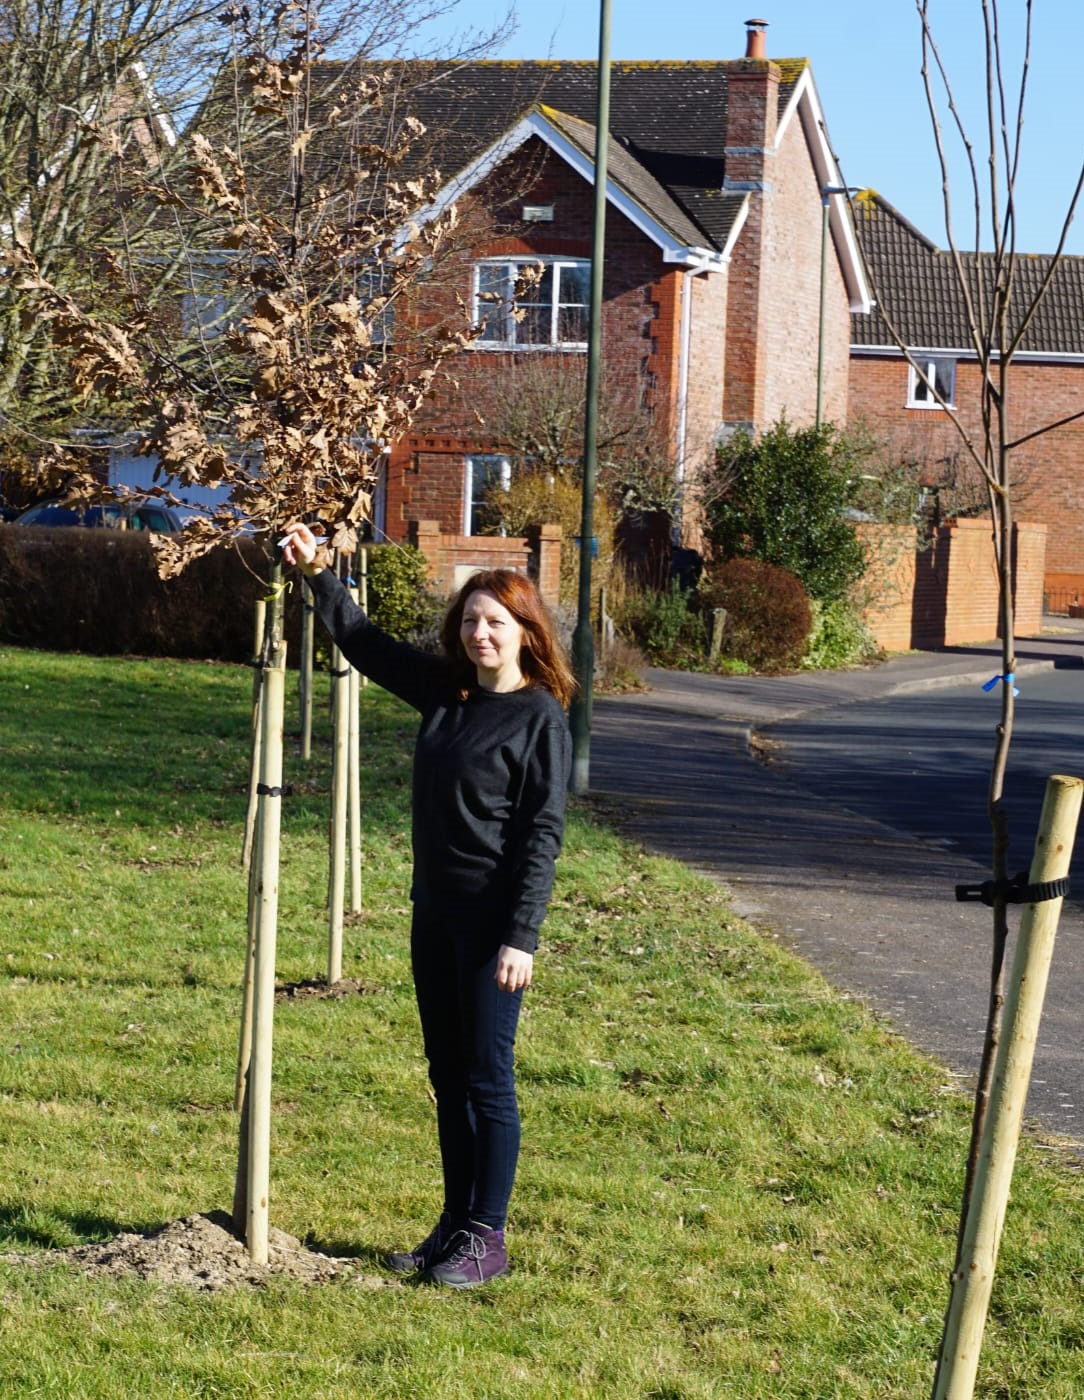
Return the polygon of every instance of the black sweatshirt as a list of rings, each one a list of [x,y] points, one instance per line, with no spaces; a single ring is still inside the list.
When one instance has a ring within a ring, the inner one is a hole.
[[[464,700],[449,662],[391,638],[370,622],[335,575],[327,568],[309,579],[320,618],[349,663],[420,712],[422,718],[414,753],[412,819],[414,870],[411,898],[429,909],[462,904],[501,918],[502,943],[533,954],[552,889],[554,866],[562,841],[566,790],[571,760],[571,741],[565,714],[552,693],[538,686],[500,694],[473,685]]]

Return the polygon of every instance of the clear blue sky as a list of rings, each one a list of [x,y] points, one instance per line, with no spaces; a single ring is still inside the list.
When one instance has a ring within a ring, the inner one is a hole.
[[[612,59],[729,59],[744,55],[746,18],[766,19],[768,57],[808,57],[846,183],[873,187],[940,246],[946,243],[939,171],[921,77],[921,27],[913,0],[722,0],[673,7],[656,0],[611,0]],[[1018,190],[1018,251],[1047,252],[1054,249],[1084,155],[1084,64],[1084,0],[1034,0],[1032,50]],[[985,63],[980,0],[930,0],[931,21],[971,137],[984,184],[988,146],[985,112]],[[520,0],[515,9],[516,31],[494,57],[596,59],[599,45],[600,0]],[[424,32],[427,38],[446,39],[458,28],[492,28],[510,8],[500,0],[460,0],[448,16]],[[1025,8],[1023,0],[1001,0],[1006,86],[1015,113]],[[973,247],[974,214],[965,167],[953,176],[953,227],[960,247]],[[1069,234],[1068,251],[1084,255],[1084,201]],[[951,120],[942,103],[942,120],[948,137]]]

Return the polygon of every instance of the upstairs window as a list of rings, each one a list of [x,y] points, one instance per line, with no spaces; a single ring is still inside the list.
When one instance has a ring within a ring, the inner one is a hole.
[[[938,356],[916,357],[916,362],[921,365],[927,384],[917,371],[914,364],[909,365],[908,395],[907,408],[939,409],[943,403],[954,407],[956,362],[953,358]],[[931,392],[934,387],[938,393]]]
[[[590,283],[590,261],[582,260],[535,259],[531,260],[487,259],[474,265],[473,316],[484,327],[477,344],[484,348],[519,349],[548,348],[586,350]]]

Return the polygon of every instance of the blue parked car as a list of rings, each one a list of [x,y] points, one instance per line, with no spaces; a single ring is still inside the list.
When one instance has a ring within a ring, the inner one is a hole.
[[[100,505],[78,506],[52,500],[39,503],[18,515],[12,523],[20,526],[104,528],[140,530],[161,533],[174,533],[183,530],[182,520],[176,511],[157,502],[145,501],[139,502],[127,501]]]

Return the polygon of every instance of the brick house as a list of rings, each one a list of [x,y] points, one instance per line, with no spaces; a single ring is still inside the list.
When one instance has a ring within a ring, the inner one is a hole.
[[[1014,451],[1014,496],[1016,517],[1045,527],[1046,550],[1043,589],[1055,610],[1084,595],[1084,480],[1079,465],[1084,456],[1084,258],[1066,257],[1058,265],[1048,294],[1022,339],[1011,380],[1011,429],[1014,440],[1027,439]],[[865,192],[854,201],[855,224],[868,264],[875,295],[905,344],[972,434],[980,431],[978,368],[950,253],[939,249],[879,196]],[[876,313],[853,315],[848,418],[871,424],[900,460],[920,464],[922,486],[940,514],[987,514],[978,470],[968,462],[957,430],[887,331],[883,318]],[[1040,255],[1017,258],[1015,308],[1026,307],[1049,269],[1052,258]],[[963,253],[964,265],[977,282],[988,260]]]
[[[795,426],[813,422],[820,398],[825,417],[842,421],[847,410],[850,313],[869,312],[871,302],[844,195],[824,193],[841,185],[808,60],[766,58],[763,22],[750,21],[744,58],[729,61],[617,63],[612,66],[602,333],[603,384],[619,387],[663,445],[668,467],[687,484],[727,430],[762,429],[785,415]],[[462,251],[455,290],[486,328],[428,404],[414,434],[392,445],[376,500],[376,530],[392,540],[407,539],[412,521],[434,521],[445,534],[476,532],[480,496],[512,471],[499,431],[503,404],[516,395],[516,375],[585,375],[594,171],[597,64],[586,62],[481,62],[434,67],[412,100],[428,131],[443,133],[439,169],[454,170],[438,203],[454,203],[479,237]],[[518,316],[508,314],[518,277],[527,266],[541,266],[541,281],[515,301]],[[696,542],[695,519],[681,523],[686,542]]]

